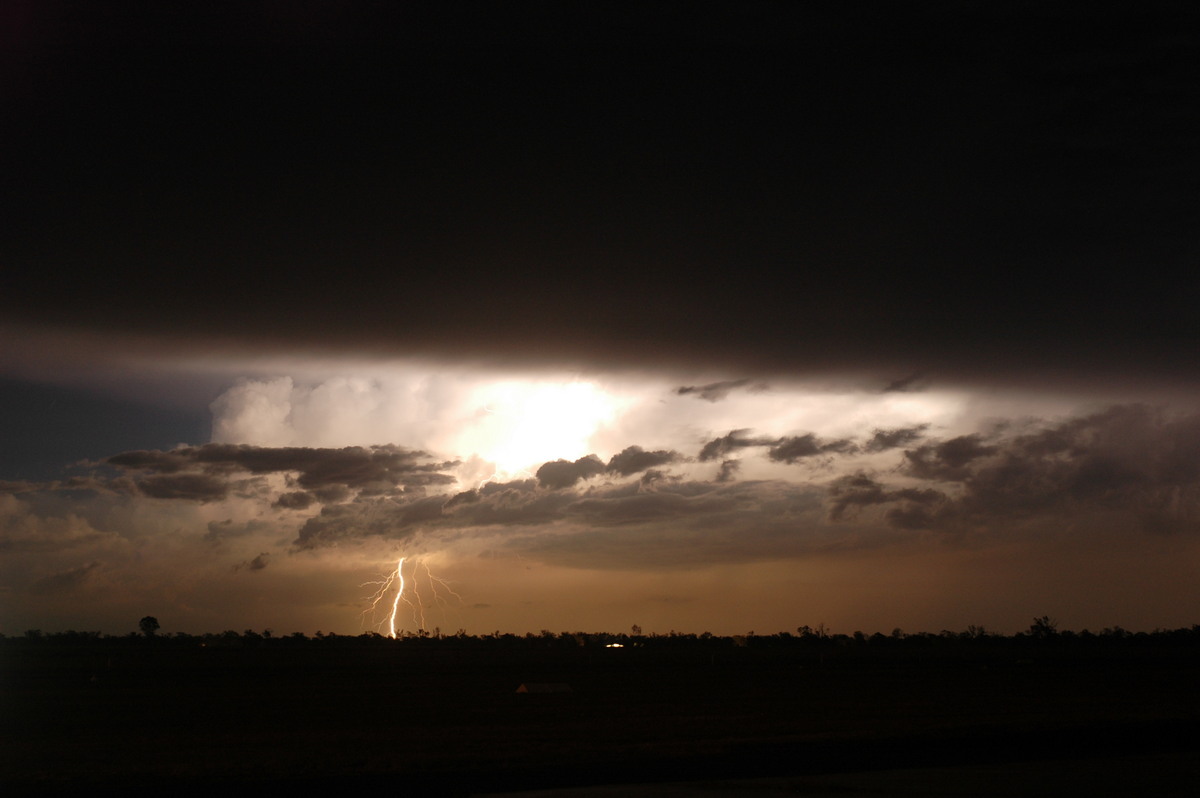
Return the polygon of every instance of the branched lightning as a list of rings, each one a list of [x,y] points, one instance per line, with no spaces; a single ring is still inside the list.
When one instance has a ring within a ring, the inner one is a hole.
[[[364,583],[359,586],[376,585],[376,590],[366,599],[370,604],[362,613],[362,618],[378,631],[386,625],[388,637],[397,638],[397,620],[402,602],[411,607],[413,624],[418,633],[426,632],[426,607],[446,608],[450,604],[445,594],[452,596],[461,604],[462,598],[446,581],[434,575],[427,564],[421,561],[414,561],[411,568],[411,581],[406,580],[404,570],[407,557],[400,557],[394,570],[381,579]],[[392,604],[382,620],[376,620],[382,612],[380,605],[387,606],[386,600],[390,595]]]
[[[420,563],[421,567],[423,567],[429,582],[435,587],[433,594],[437,604],[443,607],[447,605],[447,600],[436,592],[436,587],[439,586],[447,593],[454,597],[460,604],[463,603],[462,597],[449,586],[449,584],[442,579],[433,575],[426,563]]]

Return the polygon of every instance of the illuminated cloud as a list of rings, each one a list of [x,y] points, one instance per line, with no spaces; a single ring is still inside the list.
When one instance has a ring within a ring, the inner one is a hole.
[[[499,475],[510,476],[558,457],[588,455],[589,439],[615,412],[614,398],[601,387],[585,380],[553,378],[538,374],[520,376],[488,370],[440,369],[434,374],[414,363],[390,368],[368,367],[369,376],[322,375],[308,382],[286,376],[240,381],[212,402],[214,441],[268,447],[308,446],[331,448],[349,445],[371,446],[391,442],[443,452],[457,458],[483,457]]]

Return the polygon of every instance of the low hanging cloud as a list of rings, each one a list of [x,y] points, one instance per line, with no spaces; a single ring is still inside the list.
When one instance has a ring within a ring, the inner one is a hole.
[[[226,480],[210,474],[200,473],[171,473],[145,477],[136,484],[141,493],[150,498],[191,500],[201,502],[217,501],[223,499],[228,495],[230,486]]]
[[[836,479],[829,487],[830,503],[829,516],[832,521],[842,521],[851,516],[858,510],[866,506],[896,503],[903,503],[902,511],[912,512],[915,507],[925,507],[946,501],[946,495],[934,489],[901,488],[890,489],[884,484],[861,472]],[[895,507],[888,511],[889,521],[894,518],[891,514]]]
[[[847,438],[824,441],[811,432],[803,435],[774,438],[768,437],[751,437],[748,429],[739,429],[705,443],[697,458],[702,462],[715,460],[742,449],[768,447],[767,458],[773,461],[794,464],[803,459],[823,454],[851,454],[859,449],[854,441]]]
[[[733,391],[745,388],[754,393],[759,393],[769,390],[769,386],[763,382],[753,383],[748,377],[739,380],[721,381],[699,386],[680,386],[674,391],[678,395],[691,395],[698,399],[714,403],[725,399]]]
[[[60,492],[52,482],[40,490],[35,483],[24,483],[21,488],[22,496],[0,493],[0,552],[9,557],[24,554],[60,554],[91,549],[104,550],[120,543],[120,535],[106,527],[106,522],[114,516],[113,505],[137,493],[126,494],[90,492],[80,495],[75,492]]]
[[[213,445],[118,454],[75,482],[13,484],[0,497],[0,547],[7,552],[71,551],[26,580],[72,577],[83,587],[100,571],[76,572],[80,562],[99,562],[108,570],[118,555],[153,545],[213,558],[213,567],[252,572],[289,567],[268,550],[332,557],[339,547],[403,546],[408,551],[489,549],[571,567],[612,568],[669,567],[804,556],[916,542],[934,532],[954,541],[962,534],[1031,535],[1097,523],[1141,533],[1177,534],[1200,531],[1200,415],[1175,415],[1143,406],[1123,406],[1068,420],[991,422],[982,431],[935,438],[924,423],[877,428],[856,439],[810,433],[772,438],[737,429],[705,445],[719,473],[702,481],[686,465],[673,475],[664,467],[692,460],[672,450],[628,446],[605,462],[595,455],[544,463],[534,478],[487,482],[465,491],[453,478],[453,462],[396,446],[331,449]],[[829,469],[750,469],[749,464],[802,464],[812,457],[831,464]]]
[[[881,393],[898,393],[917,392],[925,390],[930,383],[922,373],[914,373],[905,377],[892,381],[882,389]]]
[[[576,493],[556,488],[544,488],[535,480],[519,480],[506,483],[490,483],[480,488],[451,495],[421,496],[359,497],[349,503],[326,506],[303,524],[294,543],[299,549],[312,549],[375,537],[396,540],[408,540],[423,532],[460,532],[471,528],[501,526],[533,526],[552,523],[563,518],[563,509],[579,497]]]
[[[594,453],[571,461],[561,459],[544,463],[535,474],[538,484],[548,489],[562,489],[574,487],[579,482],[604,473],[620,476],[630,476],[659,466],[681,461],[682,457],[678,452],[664,450],[648,451],[637,445],[631,445],[612,457],[606,466]]]
[[[426,453],[390,445],[333,449],[298,447],[266,447],[224,444],[207,444],[164,451],[142,450],[122,453],[106,459],[107,464],[135,474],[138,488],[143,494],[153,498],[213,501],[225,498],[232,485],[231,475],[242,473],[261,475],[276,473],[296,474],[294,483],[302,489],[279,499],[280,507],[299,510],[317,500],[325,501],[346,496],[350,490],[380,494],[404,488],[414,488],[452,484],[456,478],[445,472],[457,465],[456,461],[432,462]]]
[[[391,499],[374,497],[369,499],[359,499],[350,503],[325,506],[317,516],[310,517],[302,526],[294,544],[300,549],[317,548],[374,537],[403,540],[413,536],[421,522],[427,522],[439,516],[444,499],[422,499],[398,502]]]
[[[921,439],[929,428],[928,422],[908,427],[889,429],[876,429],[871,437],[863,447],[864,451],[871,453],[881,452],[903,447]]]
[[[604,472],[606,466],[595,454],[589,454],[572,462],[562,459],[545,463],[537,470],[536,475],[539,485],[552,489],[559,489],[571,487],[580,481]]]
[[[678,452],[664,450],[648,451],[637,445],[628,447],[612,457],[606,467],[606,472],[627,476],[660,466],[677,462],[683,458]]]
[[[778,442],[778,438],[760,437],[749,437],[749,429],[736,429],[724,436],[713,439],[705,443],[698,455],[698,459],[702,462],[706,462],[723,458],[728,455],[741,449],[756,447],[765,447],[774,445]]]
[[[905,470],[913,476],[922,479],[945,481],[962,481],[972,473],[971,463],[998,452],[997,446],[986,444],[979,434],[971,434],[954,438],[946,441],[928,444],[913,450],[905,450]]]
[[[256,556],[252,559],[234,566],[234,570],[237,571],[244,569],[251,572],[260,571],[266,568],[268,564],[269,556],[269,552],[263,552]]]
[[[829,526],[821,522],[821,492],[811,486],[777,481],[746,481],[722,484],[682,482],[652,493],[639,492],[630,485],[591,492],[564,508],[562,521],[552,530],[522,530],[507,540],[507,547],[520,555],[556,564],[582,568],[657,569],[739,563],[803,556],[851,545],[877,545],[886,539],[877,535],[875,544],[867,544],[854,535],[829,536]]]
[[[294,544],[299,549],[313,550],[356,543],[372,538],[432,545],[439,539],[487,538],[493,547],[571,565],[638,568],[651,564],[746,562],[766,556],[792,555],[833,545],[822,524],[822,491],[814,486],[773,481],[714,483],[661,478],[590,487],[583,491],[544,488],[531,479],[496,484],[446,497],[368,499],[327,507],[304,524]]]
[[[857,451],[857,445],[850,439],[841,439],[830,441],[822,441],[813,434],[809,433],[805,435],[781,438],[768,450],[767,455],[770,460],[789,464],[793,464],[803,459],[824,454],[847,454]]]
[[[736,459],[726,459],[720,465],[715,480],[720,483],[727,483],[736,480],[741,468],[741,463]]]
[[[46,576],[36,581],[30,587],[28,591],[34,595],[43,596],[59,595],[73,592],[86,584],[92,575],[100,566],[100,562],[92,562],[82,566]]]
[[[280,494],[273,504],[273,507],[282,509],[305,510],[314,504],[317,500],[316,496],[312,493],[308,491],[293,491]]]
[[[253,519],[236,523],[231,518],[220,521],[210,521],[206,525],[207,532],[204,537],[205,541],[211,544],[220,544],[230,541],[275,532],[276,526],[268,521],[260,519]]]
[[[1200,415],[1171,415],[1162,410],[1136,405],[1113,407],[1105,411],[1000,438],[968,435],[926,444],[904,453],[902,475],[937,487],[890,487],[873,477],[861,473],[837,479],[829,488],[830,520],[839,521],[852,516],[854,510],[873,505],[890,505],[885,512],[886,521],[895,528],[955,531],[988,529],[1024,523],[1056,524],[1065,527],[1082,523],[1125,524],[1139,531],[1200,533]]]

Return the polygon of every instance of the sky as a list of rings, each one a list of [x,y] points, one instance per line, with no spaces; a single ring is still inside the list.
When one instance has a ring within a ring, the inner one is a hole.
[[[772,633],[821,624],[835,632],[984,628],[1011,634],[1047,614],[1063,628],[1175,628],[1200,623],[1200,314],[1196,314],[1200,157],[1200,14],[1188,3],[695,2],[465,3],[230,2],[194,6],[25,1],[0,10],[0,172],[0,634],[77,629],[124,635],[153,614],[167,633],[271,628],[277,633],[610,631]]]

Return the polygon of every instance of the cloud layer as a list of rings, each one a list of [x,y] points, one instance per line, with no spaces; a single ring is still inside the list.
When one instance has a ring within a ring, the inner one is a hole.
[[[336,563],[398,551],[467,565],[474,558],[522,562],[551,572],[612,573],[614,581],[648,573],[708,573],[724,568],[867,561],[886,552],[989,551],[1067,547],[1094,558],[1142,544],[1189,551],[1200,541],[1200,415],[1144,405],[1115,405],[1100,411],[1054,419],[990,419],[974,432],[941,437],[927,424],[867,429],[858,437],[828,437],[809,432],[767,437],[742,428],[695,444],[689,452],[628,445],[605,461],[595,455],[545,462],[531,477],[463,484],[464,462],[394,445],[331,448],[216,444],[117,453],[82,475],[59,481],[5,483],[0,498],[0,549],[6,552],[5,591],[20,606],[65,606],[101,590],[134,601],[214,579],[248,590],[246,579],[290,579],[320,563],[328,577]],[[772,478],[745,478],[743,469],[774,469]],[[129,580],[142,571],[141,587]]]

